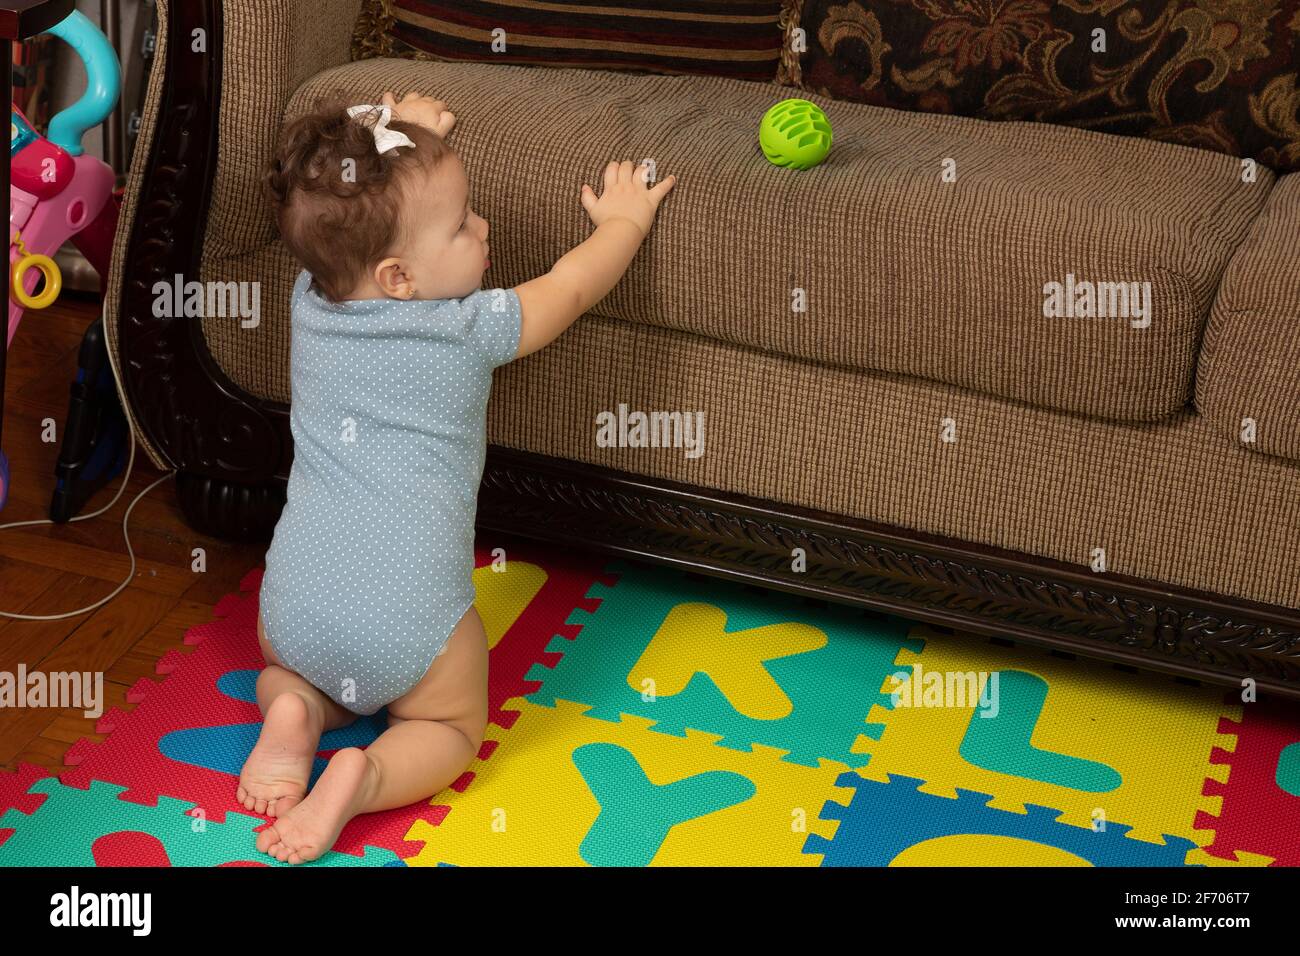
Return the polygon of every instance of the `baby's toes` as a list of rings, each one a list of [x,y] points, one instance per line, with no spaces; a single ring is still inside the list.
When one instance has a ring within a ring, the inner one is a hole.
[[[296,796],[282,796],[268,801],[265,810],[265,815],[271,817],[276,817],[285,815],[295,806],[302,801],[302,797]]]
[[[237,789],[237,801],[245,810],[256,810],[259,802],[265,803],[265,799],[259,797],[248,787],[241,783]]]
[[[259,852],[270,853],[272,848],[281,843],[281,837],[273,824],[257,832],[256,847]]]

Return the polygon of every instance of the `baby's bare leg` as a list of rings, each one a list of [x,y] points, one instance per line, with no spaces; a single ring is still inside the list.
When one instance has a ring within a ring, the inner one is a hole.
[[[366,798],[359,812],[373,812],[404,806],[436,795],[456,780],[477,755],[482,738],[482,730],[471,736],[450,723],[433,720],[410,719],[390,724],[390,728],[363,752],[371,764]]]
[[[322,732],[352,723],[356,715],[337,704],[303,678],[280,663],[266,640],[261,619],[259,615],[258,636],[267,665],[258,678],[256,688],[258,704],[265,717],[258,741],[241,770],[236,799],[246,809],[272,816],[283,814],[300,801],[305,793]]]
[[[389,729],[364,751],[351,747],[336,753],[308,796],[258,835],[257,848],[280,860],[295,863],[314,859],[330,848],[346,823],[355,815],[403,806],[434,796],[459,777],[476,756],[487,725],[488,641],[477,611],[471,607],[452,633],[446,653],[435,659],[427,674],[410,692],[389,705]]]
[[[357,715],[338,704],[297,673],[275,664],[268,664],[259,675],[256,686],[256,693],[258,704],[264,715],[268,715],[276,700],[286,694],[295,694],[302,698],[308,710],[312,724],[322,732],[345,726],[357,720]]]

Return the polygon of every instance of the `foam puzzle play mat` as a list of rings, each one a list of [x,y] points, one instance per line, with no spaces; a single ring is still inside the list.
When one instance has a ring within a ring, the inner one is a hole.
[[[659,567],[481,537],[474,580],[490,644],[490,726],[479,756],[454,785],[424,803],[352,819],[331,851],[307,866],[1055,865],[1068,866],[1295,866],[1300,860],[1300,707],[1279,700],[1242,704],[1239,694],[1002,641],[947,633],[911,622]],[[30,765],[0,776],[0,866],[285,866],[255,849],[255,830],[267,823],[235,803],[236,778],[260,731],[254,688],[261,662],[255,633],[261,569],[255,569],[157,667],[158,677],[131,688],[131,709],[106,712],[95,729],[106,739],[74,744],[58,777]],[[385,727],[383,711],[323,736],[312,782],[334,750],[371,742]]]

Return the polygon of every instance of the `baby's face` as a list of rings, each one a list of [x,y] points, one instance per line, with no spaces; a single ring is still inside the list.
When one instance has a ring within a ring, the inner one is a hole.
[[[427,172],[423,186],[412,193],[406,212],[409,232],[405,246],[395,258],[400,261],[400,268],[387,273],[379,282],[389,296],[400,299],[439,299],[464,297],[481,287],[483,275],[489,264],[488,223],[469,207],[468,184],[462,161],[453,151],[433,170]]]

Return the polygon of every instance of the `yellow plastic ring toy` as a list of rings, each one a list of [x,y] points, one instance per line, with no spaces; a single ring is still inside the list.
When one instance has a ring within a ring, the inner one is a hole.
[[[43,309],[51,305],[57,298],[61,291],[61,273],[55,261],[49,255],[29,254],[19,259],[14,265],[12,271],[12,295],[26,309]],[[37,295],[33,296],[26,293],[24,281],[25,271],[30,268],[37,268],[42,274],[45,280],[44,289]]]

